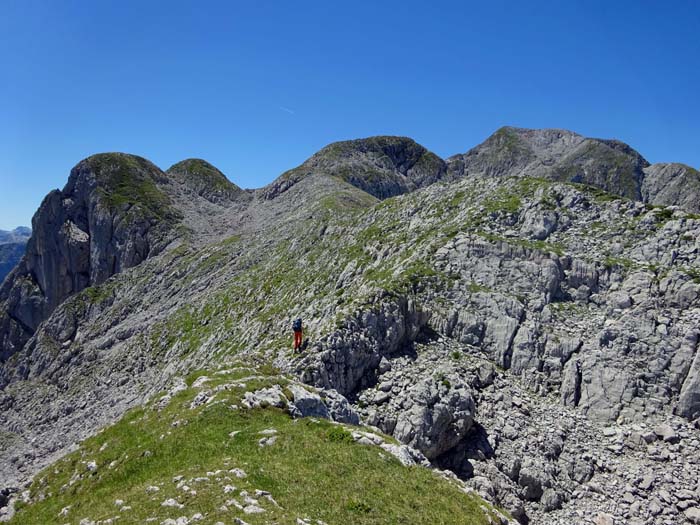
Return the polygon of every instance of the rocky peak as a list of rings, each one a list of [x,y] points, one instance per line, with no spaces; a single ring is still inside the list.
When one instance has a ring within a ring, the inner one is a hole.
[[[20,226],[16,228],[11,232],[17,236],[23,237],[27,237],[31,236],[31,228],[23,226]]]
[[[506,126],[499,129],[481,144],[473,148],[464,154],[455,155],[447,160],[450,171],[458,177],[474,174],[481,174],[489,176],[498,176],[521,175],[532,163],[552,164],[573,147],[579,145],[584,138],[579,135],[569,131],[552,129],[534,130],[511,127]]]
[[[206,161],[201,159],[186,159],[175,164],[168,169],[166,173],[193,192],[211,202],[219,204],[227,202],[232,200],[243,193],[243,190],[233,183],[218,169]]]
[[[643,199],[641,191],[644,169],[650,165],[639,153],[625,143],[615,140],[587,138],[570,131],[555,129],[534,130],[510,127],[502,127],[484,142],[464,154],[454,156],[448,159],[449,172],[455,177],[482,175],[499,177],[524,175],[562,181],[582,183],[599,187],[611,193],[637,200]]]
[[[33,230],[25,255],[0,290],[0,340],[2,347],[0,358],[5,359],[20,349],[42,321],[68,297],[90,286],[100,284],[113,275],[138,264],[148,257],[162,250],[171,234],[173,224],[179,220],[179,214],[173,207],[164,186],[169,182],[167,176],[147,159],[120,153],[106,153],[92,156],[78,163],[72,170],[67,184],[63,190],[49,192],[32,220]]]
[[[446,173],[446,164],[439,157],[411,139],[405,137],[385,136],[367,138],[333,143],[323,148],[298,167],[285,173],[262,191],[265,198],[274,198],[307,176],[323,174],[337,177],[378,198],[383,199],[409,192],[433,183],[445,177]]]

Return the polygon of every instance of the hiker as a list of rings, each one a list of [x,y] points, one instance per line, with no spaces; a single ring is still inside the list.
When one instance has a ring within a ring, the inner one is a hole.
[[[292,326],[294,333],[294,353],[301,350],[302,345],[303,335],[302,319],[298,318],[293,322]]]

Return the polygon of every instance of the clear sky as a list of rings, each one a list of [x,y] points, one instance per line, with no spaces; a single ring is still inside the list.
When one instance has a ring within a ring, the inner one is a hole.
[[[567,128],[589,136],[617,138],[637,148],[650,162],[679,161],[700,168],[700,1],[478,1],[230,1],[142,1],[0,0],[0,229],[28,223],[46,192],[64,186],[71,167],[87,155],[104,151],[123,151],[143,155],[165,169],[182,158],[199,157],[209,160],[241,187],[261,187],[332,141],[382,134],[408,135],[443,157],[466,151],[502,125]]]

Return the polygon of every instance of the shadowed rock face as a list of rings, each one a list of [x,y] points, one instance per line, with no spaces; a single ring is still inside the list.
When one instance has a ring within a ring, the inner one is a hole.
[[[620,141],[588,138],[569,131],[552,129],[534,130],[508,127],[500,129],[483,143],[464,154],[454,156],[448,159],[449,172],[455,177],[472,175],[503,176],[526,176],[593,185],[611,193],[636,200],[641,200],[641,188],[644,175],[643,170],[650,165],[638,152]]]
[[[95,155],[81,162],[72,170],[67,184],[63,190],[55,190],[47,195],[33,219],[33,232],[22,260],[0,290],[0,343],[0,359],[5,360],[19,349],[56,307],[68,297],[90,286],[100,284],[113,275],[134,266],[163,248],[171,227],[178,219],[178,213],[171,207],[169,197],[159,186],[167,183],[167,177],[152,163],[137,156],[116,153]]]
[[[444,178],[447,173],[444,161],[411,139],[403,137],[381,136],[362,139],[333,143],[319,151],[300,166],[285,173],[261,192],[265,198],[273,198],[285,191],[302,179],[308,176],[323,174],[335,176],[380,199],[387,198],[409,192],[433,183]]]

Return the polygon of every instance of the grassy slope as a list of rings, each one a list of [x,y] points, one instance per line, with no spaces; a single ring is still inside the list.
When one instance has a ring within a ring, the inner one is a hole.
[[[238,516],[252,525],[266,523],[295,524],[298,518],[310,518],[332,524],[350,523],[357,524],[480,524],[489,522],[484,502],[475,495],[465,493],[455,484],[422,467],[405,467],[378,447],[355,444],[347,431],[325,420],[305,419],[293,420],[281,409],[232,409],[230,405],[237,405],[245,392],[286,380],[272,376],[258,376],[250,380],[250,370],[240,368],[218,375],[203,388],[210,390],[221,384],[240,385],[218,393],[210,403],[191,410],[190,403],[199,390],[191,387],[175,395],[166,409],[158,411],[153,404],[127,412],[121,421],[82,443],[79,449],[37,475],[31,489],[33,503],[20,506],[11,524],[79,523],[82,519],[103,520],[118,518],[119,524],[142,523],[150,517],[157,524],[166,519],[203,513],[202,523],[231,522]],[[242,489],[255,498],[255,490],[269,491],[279,506],[264,498],[257,498],[265,513],[246,515],[227,500],[235,499],[245,505]],[[278,430],[278,439],[272,446],[259,447],[260,432],[270,428]],[[184,508],[162,507],[161,502],[174,497]],[[241,468],[248,476],[241,480],[228,471],[233,468]],[[190,491],[177,487],[174,476],[182,476]],[[87,462],[97,462],[95,472],[88,471]],[[236,491],[225,493],[225,485],[235,485]],[[60,510],[69,506],[67,515],[59,517]],[[147,492],[149,486],[159,486],[158,492]],[[240,432],[232,438],[228,435],[234,431]],[[119,499],[125,502],[119,506],[114,503]]]

